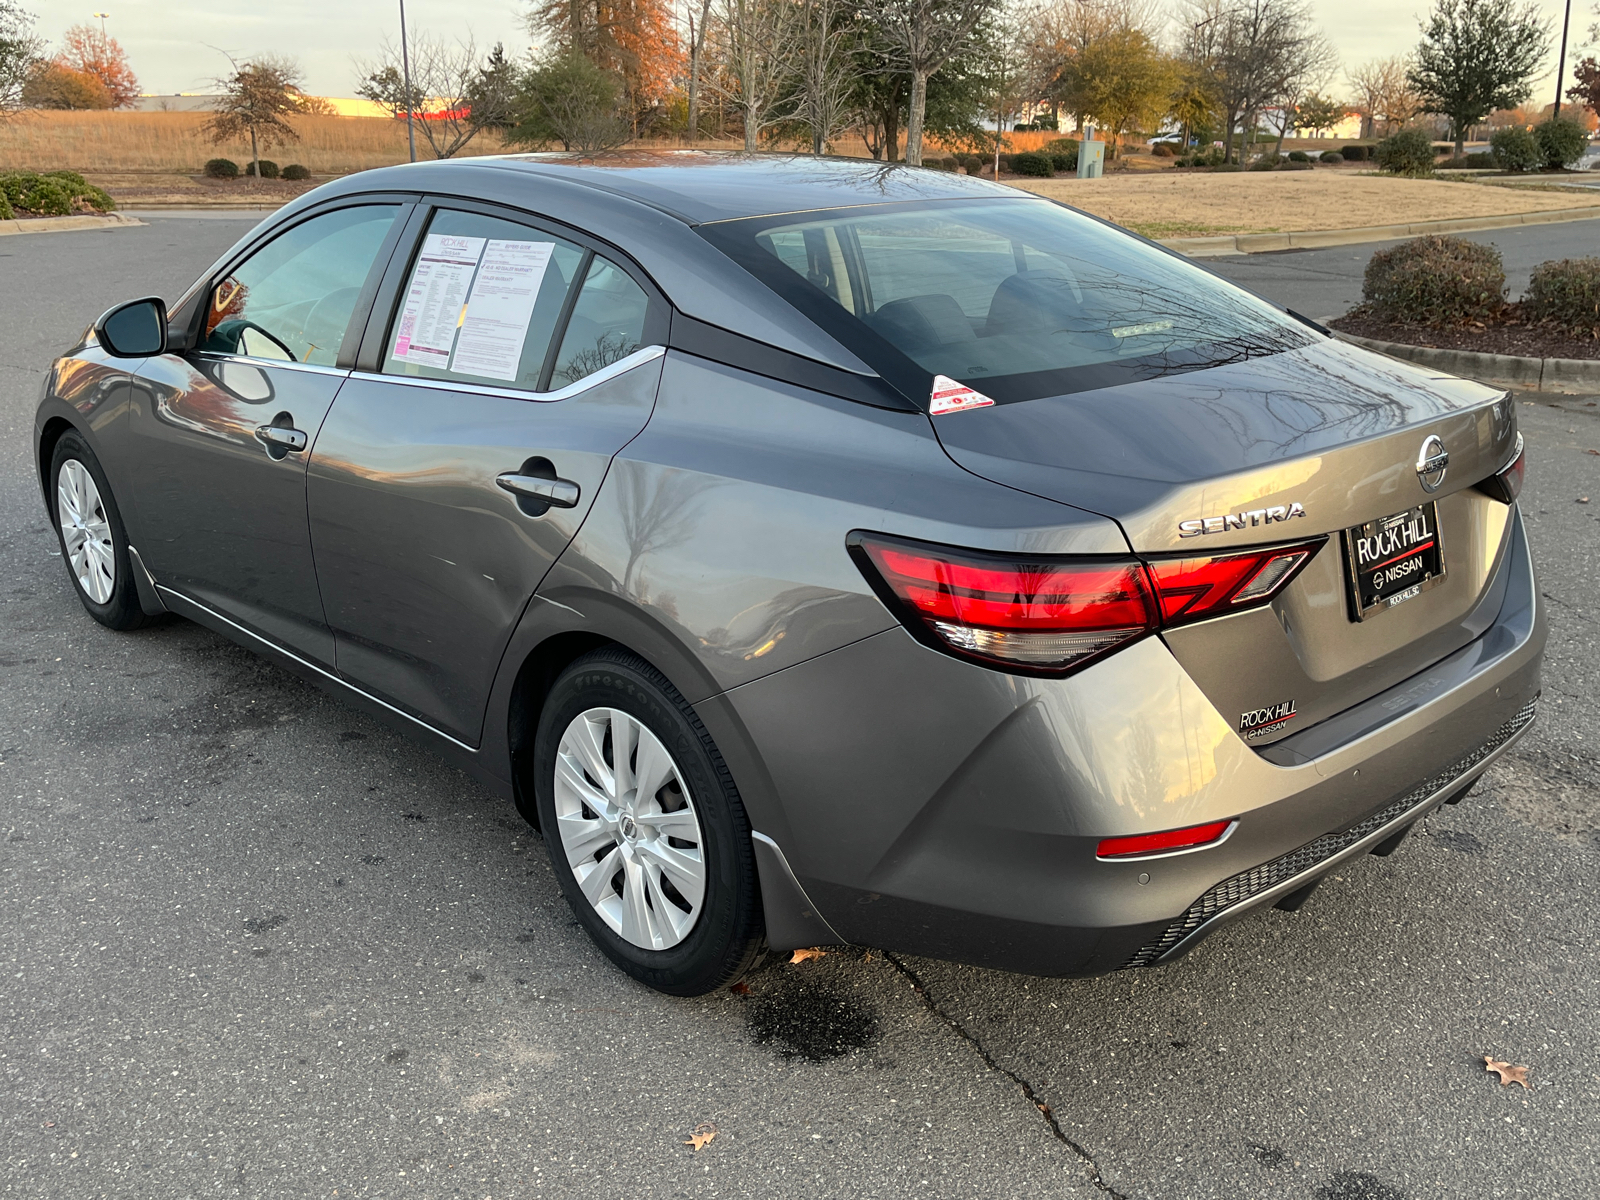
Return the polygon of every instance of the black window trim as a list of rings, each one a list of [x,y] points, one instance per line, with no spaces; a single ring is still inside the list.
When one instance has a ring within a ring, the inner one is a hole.
[[[426,232],[436,211],[445,210],[471,213],[522,225],[576,245],[585,252],[551,335],[537,390],[500,389],[534,401],[550,393],[549,382],[570,315],[594,257],[598,255],[624,271],[644,290],[648,303],[642,347],[667,346],[672,308],[659,287],[627,254],[593,235],[543,215],[508,205],[432,193],[421,196],[406,230],[406,241],[391,257],[366,318],[352,368],[359,373],[385,379],[398,378],[382,372],[385,349]]]

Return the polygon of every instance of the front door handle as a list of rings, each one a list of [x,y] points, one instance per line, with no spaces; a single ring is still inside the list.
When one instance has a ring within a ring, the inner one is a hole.
[[[282,452],[299,452],[305,450],[308,443],[308,434],[294,428],[270,424],[257,427],[254,432],[255,437],[271,450],[276,449]]]
[[[496,476],[496,483],[502,489],[517,495],[539,501],[554,507],[573,508],[578,504],[581,493],[579,485],[572,481],[558,478],[552,479],[512,472],[507,472]]]

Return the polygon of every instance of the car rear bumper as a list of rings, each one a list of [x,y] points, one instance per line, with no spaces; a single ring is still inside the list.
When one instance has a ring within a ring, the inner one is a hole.
[[[1536,710],[1546,629],[1520,515],[1505,559],[1506,595],[1494,623],[1468,646],[1353,709],[1259,751],[1243,742],[1187,677],[1159,639],[1150,638],[1066,680],[1011,677],[944,657],[894,629],[724,694],[706,715],[719,744],[741,743],[729,758],[757,829],[779,846],[817,913],[847,941],[1043,976],[1089,974],[1171,961],[1219,925],[1306,887],[1345,860],[1371,850],[1466,788],[1527,729]],[[1226,841],[1195,851],[1131,860],[1098,860],[1099,839],[1225,819],[1239,820]]]

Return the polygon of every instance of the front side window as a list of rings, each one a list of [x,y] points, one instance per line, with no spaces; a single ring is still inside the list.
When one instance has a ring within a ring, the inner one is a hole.
[[[214,353],[333,366],[363,287],[399,210],[396,205],[365,205],[331,211],[294,226],[251,255],[214,289],[208,304],[202,350]]]
[[[387,344],[383,373],[540,391],[550,345],[586,253],[580,247],[532,227],[476,213],[440,209],[432,218],[411,270]]]
[[[1041,201],[1003,200],[932,205],[855,208],[818,215],[757,218],[703,225],[702,234],[889,375],[905,378],[902,355],[927,374],[959,379],[1001,401],[1062,393],[1293,348],[1311,340],[1306,330],[1277,309],[1209,273],[1066,208]]]

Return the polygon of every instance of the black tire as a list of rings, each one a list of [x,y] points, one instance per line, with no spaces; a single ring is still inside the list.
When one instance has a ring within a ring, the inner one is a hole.
[[[73,588],[87,612],[102,625],[118,631],[134,630],[154,623],[161,618],[147,615],[140,604],[128,547],[128,539],[105,472],[85,440],[74,430],[60,436],[53,451],[47,483],[48,504],[52,521]],[[60,520],[57,489],[62,469],[70,459],[79,462],[92,478],[100,498],[100,506],[110,529],[115,576],[110,594],[104,602],[97,602],[85,591],[72,567]]]
[[[572,664],[556,679],[539,719],[534,750],[534,797],[553,869],[576,917],[606,956],[635,979],[658,991],[679,996],[705,995],[738,979],[754,965],[763,945],[764,929],[748,818],[724,760],[691,706],[659,671],[621,646],[597,650]],[[693,927],[680,943],[663,951],[638,947],[611,930],[580,890],[557,831],[554,784],[558,744],[563,733],[580,713],[599,707],[621,709],[648,728],[671,753],[690,792],[700,824],[707,879],[702,909]]]

